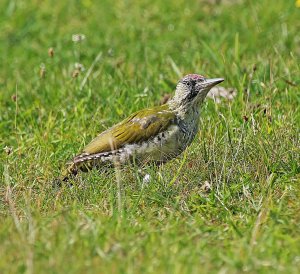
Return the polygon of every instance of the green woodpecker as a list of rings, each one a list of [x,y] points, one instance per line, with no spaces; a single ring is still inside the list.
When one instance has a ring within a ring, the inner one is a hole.
[[[62,181],[66,181],[71,177],[76,175],[79,170],[86,171],[94,167],[99,168],[116,164],[114,163],[122,164],[128,162],[134,162],[142,165],[151,162],[156,164],[160,164],[178,156],[191,144],[198,130],[199,116],[200,107],[210,89],[224,80],[221,78],[209,79],[197,74],[189,74],[179,81],[176,88],[175,95],[170,101],[163,105],[142,110],[134,113],[121,122],[103,132],[94,139],[84,148],[82,152],[69,163],[67,168],[62,175]]]

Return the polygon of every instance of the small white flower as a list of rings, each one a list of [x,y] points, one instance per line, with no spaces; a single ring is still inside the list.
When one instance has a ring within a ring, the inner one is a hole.
[[[73,34],[72,37],[72,41],[76,43],[80,42],[84,40],[85,40],[86,36],[83,34]]]
[[[146,174],[143,179],[143,183],[149,183],[151,178],[150,174]]]
[[[210,182],[206,181],[205,180],[200,189],[205,193],[207,193],[211,191],[212,190],[212,186]]]
[[[6,154],[9,155],[13,152],[13,148],[7,146],[6,145],[3,149]]]
[[[80,71],[84,71],[85,70],[85,66],[84,68],[83,64],[79,63],[76,62],[74,66],[75,68],[76,69]]]
[[[41,78],[45,78],[46,72],[46,67],[44,63],[43,62],[40,66],[40,70],[39,73]]]

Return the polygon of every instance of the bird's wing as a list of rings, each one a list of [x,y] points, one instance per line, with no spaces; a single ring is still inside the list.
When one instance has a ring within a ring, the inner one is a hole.
[[[94,139],[83,149],[83,153],[80,155],[88,155],[105,152],[108,152],[122,147],[126,144],[140,143],[148,140],[152,138],[161,132],[167,129],[167,128],[174,120],[176,118],[174,112],[170,111],[168,105],[163,105],[163,106],[151,108],[139,111],[134,113],[124,120],[118,124],[111,128],[103,132]]]

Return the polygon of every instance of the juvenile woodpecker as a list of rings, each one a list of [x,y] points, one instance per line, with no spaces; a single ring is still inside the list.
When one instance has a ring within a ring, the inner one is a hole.
[[[192,142],[198,130],[200,108],[207,94],[212,87],[222,82],[222,78],[209,79],[197,74],[189,74],[182,78],[178,83],[175,92],[175,96],[165,104],[160,106],[144,109],[134,113],[124,120],[112,127],[104,131],[95,138],[83,149],[81,153],[68,163],[68,166],[62,175],[61,180],[66,181],[71,177],[76,175],[80,169],[82,171],[87,171],[94,167],[99,168],[107,166],[111,166],[116,163],[121,164],[128,162],[134,162],[143,165],[151,162],[156,164],[160,164],[168,161],[176,157],[184,151]]]

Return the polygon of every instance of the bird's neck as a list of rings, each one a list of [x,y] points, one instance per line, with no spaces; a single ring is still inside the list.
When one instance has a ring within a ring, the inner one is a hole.
[[[168,103],[170,109],[175,112],[176,115],[179,119],[184,120],[192,120],[198,123],[199,114],[200,110],[200,105],[201,105],[198,101],[197,103],[181,104],[175,100],[173,100],[171,99]]]
[[[186,139],[183,140],[183,146],[186,147],[186,145],[190,144],[193,139],[197,133],[198,131],[199,121],[200,105],[198,104],[194,104],[187,107],[185,106],[180,105],[173,109],[174,105],[170,101],[169,107],[176,115],[176,120],[177,124],[181,130],[181,132],[183,132]]]

